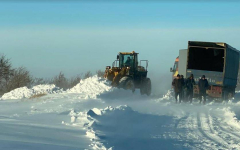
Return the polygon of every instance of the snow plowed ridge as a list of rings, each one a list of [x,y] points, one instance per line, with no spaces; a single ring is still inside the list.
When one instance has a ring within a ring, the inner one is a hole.
[[[80,98],[87,99],[112,99],[137,98],[142,98],[141,93],[140,95],[139,91],[133,94],[132,91],[128,90],[121,89],[114,87],[111,86],[111,82],[106,80],[106,79],[98,77],[95,74],[95,76],[82,80],[81,80],[79,84],[78,84],[74,87],[66,91],[66,93],[76,93],[80,95]]]
[[[72,88],[65,91],[64,91],[58,87],[52,84],[50,85],[41,85],[33,86],[35,87],[29,89],[26,87],[18,88],[9,92],[4,94],[1,99],[3,100],[8,99],[18,99],[29,98],[34,95],[37,94],[43,93],[48,94],[62,93],[66,95],[69,94],[78,94],[77,98],[80,99],[98,99],[96,98],[103,99],[109,99],[130,98],[142,98],[141,94],[140,93],[136,91],[134,96],[131,91],[122,89],[119,89],[111,86],[111,82],[106,80],[106,79],[99,77],[98,78],[96,74],[95,76],[82,80],[77,85]]]
[[[53,84],[49,85],[39,85],[32,87],[34,88],[29,89],[26,87],[24,87],[18,88],[9,92],[4,94],[1,98],[2,100],[11,99],[16,99],[29,98],[34,95],[37,94],[50,94],[61,93],[64,91],[58,87],[57,87]]]
[[[90,98],[95,99],[101,94],[111,92],[115,89],[116,91],[116,88],[112,88],[110,84],[106,79],[100,78],[95,75],[95,76],[87,78],[88,79],[81,80],[79,84],[78,84],[72,88],[67,90],[68,91],[64,91],[58,87],[52,84],[50,85],[41,85],[33,86],[35,87],[29,89],[26,87],[21,87],[4,94],[1,98],[2,100],[9,99],[16,99],[29,98],[34,95],[37,94],[43,93],[48,94],[63,93],[67,94],[68,93],[75,93],[79,94],[79,98],[87,99]]]
[[[96,77],[98,76],[94,76],[89,78],[88,78],[84,80],[81,80],[79,84],[78,84],[74,87],[71,89],[67,90],[67,93],[77,93],[81,94],[87,98],[95,98],[102,93],[111,91],[113,89],[108,81],[102,78]]]

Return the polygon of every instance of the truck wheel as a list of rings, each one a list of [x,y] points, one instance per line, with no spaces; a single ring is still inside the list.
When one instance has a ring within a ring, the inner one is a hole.
[[[228,100],[232,98],[233,97],[233,93],[230,91],[225,90],[223,94],[223,100],[227,101]]]
[[[140,89],[141,96],[142,95],[144,95],[145,94],[149,96],[151,93],[151,80],[148,78],[147,78],[143,80],[142,85]]]
[[[227,90],[223,91],[222,95],[222,99],[223,101],[227,100],[227,91],[225,91]]]
[[[228,94],[228,100],[233,98],[233,94],[234,93],[230,92]]]
[[[135,91],[135,87],[133,79],[130,77],[124,77],[122,78],[121,78],[119,82],[119,86],[117,87],[122,88],[128,90],[132,90],[133,93]]]

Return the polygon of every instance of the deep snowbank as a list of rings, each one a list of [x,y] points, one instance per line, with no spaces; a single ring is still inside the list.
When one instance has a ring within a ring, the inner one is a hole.
[[[18,88],[9,92],[4,94],[1,98],[1,100],[12,99],[18,99],[29,98],[34,95],[39,94],[48,94],[61,93],[64,91],[58,87],[57,87],[54,85],[53,84],[49,85],[45,84],[47,85],[39,85],[32,87],[34,88],[29,89],[26,87],[24,87]]]
[[[206,149],[210,147],[213,149],[239,149],[240,145],[238,144],[240,135],[234,131],[240,131],[240,123],[236,118],[234,112],[229,108],[223,107],[221,108],[209,106],[202,106],[204,107],[195,106],[187,107],[179,105],[173,105],[170,107],[175,107],[179,112],[186,111],[182,117],[177,117],[177,111],[175,115],[170,115],[166,110],[164,115],[146,114],[135,111],[129,106],[119,106],[114,108],[110,106],[104,109],[99,109],[95,108],[90,110],[84,114],[85,118],[85,122],[88,120],[84,125],[87,131],[86,134],[91,140],[93,149],[104,150],[110,149],[117,150],[128,149],[137,150],[142,149],[155,150],[156,148],[165,149]],[[76,117],[78,121],[83,118],[83,114],[80,118]],[[231,142],[227,143],[228,138]]]
[[[79,81],[81,82],[72,88],[65,91],[64,91],[58,87],[57,87],[53,84],[47,85],[49,84],[44,85],[40,85],[34,86],[35,87],[29,89],[26,87],[21,87],[4,94],[1,98],[2,100],[11,99],[16,99],[29,98],[34,95],[37,94],[43,93],[47,94],[62,93],[66,93],[66,94],[70,93],[74,93],[79,94],[79,98],[89,99],[88,98],[96,99],[99,94],[110,92],[115,89],[111,87],[109,82],[106,80],[102,78],[100,78],[95,75],[95,76]]]
[[[96,98],[103,99],[121,99],[125,98],[132,99],[143,99],[148,97],[146,96],[141,96],[139,90],[136,90],[134,94],[129,90],[119,89],[111,86],[111,82],[103,78],[97,77],[97,75],[93,76],[83,80],[81,80],[77,85],[72,88],[65,91],[64,91],[58,87],[52,84],[50,85],[42,85],[34,86],[33,88],[29,89],[26,87],[19,88],[4,94],[1,99],[3,100],[8,99],[16,99],[29,98],[34,95],[37,94],[41,93],[50,94],[56,93],[71,94],[77,94],[77,98],[80,99],[98,99]]]
[[[110,84],[107,80],[99,77],[98,78],[96,74],[95,76],[87,78],[88,79],[81,80],[79,84],[78,84],[72,88],[66,91],[68,93],[77,93],[83,95],[83,98],[87,99],[88,98],[93,98],[93,99],[97,98],[97,96],[103,93],[111,91],[113,89]]]
[[[164,138],[164,134],[171,132],[176,132],[168,127],[173,126],[175,121],[173,116],[169,116],[165,115],[161,116],[149,114],[142,114],[136,111],[132,110],[132,108],[126,105],[122,105],[114,108],[110,106],[104,109],[100,109],[94,108],[85,113],[79,113],[77,116],[76,113],[70,113],[71,118],[78,118],[76,119],[71,119],[75,122],[82,122],[85,117],[85,122],[88,121],[84,125],[87,131],[86,134],[92,141],[91,148],[99,150],[115,150],[130,149],[135,150],[144,149],[155,150],[156,148],[167,149],[171,149],[184,148],[184,142],[179,139],[174,133],[172,133],[172,138],[171,140]]]
[[[113,100],[116,99],[121,99],[125,98],[132,99],[146,98],[148,96],[141,96],[139,90],[136,90],[134,94],[131,92],[133,91],[121,89],[114,87],[111,86],[111,82],[103,78],[97,77],[97,75],[94,76],[80,81],[81,82],[72,88],[66,91],[66,93],[75,93],[79,94],[79,98],[86,99],[109,99]]]

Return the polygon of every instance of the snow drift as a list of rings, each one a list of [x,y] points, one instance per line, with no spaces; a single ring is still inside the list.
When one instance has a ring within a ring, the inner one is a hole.
[[[66,93],[66,94],[70,93],[74,93],[79,94],[79,98],[89,99],[88,98],[96,99],[98,95],[103,94],[101,93],[111,92],[114,88],[111,87],[110,82],[102,78],[100,78],[95,75],[95,76],[79,81],[81,82],[72,88],[65,91],[64,91],[58,87],[57,87],[53,84],[47,85],[49,84],[43,85],[39,85],[35,86],[32,88],[28,89],[27,87],[23,87],[15,89],[9,92],[4,94],[1,98],[2,100],[11,99],[18,99],[29,98],[34,95],[37,94],[43,93],[47,94],[62,93]]]
[[[96,74],[95,76],[79,81],[81,82],[72,88],[66,91],[68,93],[75,93],[79,94],[79,98],[86,99],[105,99],[128,98],[132,98],[137,96],[138,98],[142,97],[139,91],[140,90],[136,90],[134,94],[131,92],[133,91],[121,89],[114,87],[111,86],[111,82],[103,78],[99,77],[98,78]]]
[[[16,99],[29,98],[34,95],[37,94],[43,93],[48,94],[60,93],[65,94],[77,94],[77,98],[80,99],[109,99],[130,98],[132,99],[147,98],[147,96],[141,96],[139,90],[136,90],[134,94],[129,90],[119,89],[111,86],[111,82],[106,80],[106,79],[99,77],[98,78],[96,74],[95,76],[82,80],[77,85],[72,88],[65,91],[64,91],[58,87],[52,84],[50,85],[39,85],[32,87],[34,88],[29,89],[26,87],[21,87],[4,94],[1,99],[3,100],[8,99]]]
[[[173,129],[170,127],[174,126],[175,121],[173,116],[167,116],[165,115],[161,116],[150,114],[143,114],[133,110],[130,106],[122,105],[121,106],[113,107],[109,106],[104,109],[100,109],[94,108],[90,110],[83,115],[83,113],[79,113],[77,120],[82,121],[85,117],[88,121],[88,123],[85,123],[86,130],[86,135],[90,138],[92,142],[91,147],[98,150],[115,150],[130,149],[134,150],[145,149],[154,150],[158,147],[164,149],[182,149],[186,148],[183,141],[176,135],[175,130],[171,131]],[[171,137],[163,137],[167,133],[172,133]],[[70,113],[72,119],[73,113]]]
[[[4,94],[1,98],[2,100],[11,99],[18,99],[29,98],[34,95],[39,94],[48,94],[61,93],[64,91],[58,87],[57,87],[53,84],[49,85],[45,84],[47,85],[39,85],[32,87],[34,88],[29,89],[26,87],[24,87],[18,88],[9,92]]]
[[[200,107],[196,106],[187,107],[179,105],[175,107],[182,111],[186,110],[186,114],[180,117],[175,117],[178,115],[170,115],[166,110],[165,115],[146,114],[135,111],[130,107],[125,105],[122,105],[114,108],[110,106],[103,109],[94,108],[85,113],[85,121],[88,120],[88,123],[84,123],[87,131],[86,135],[91,139],[92,143],[91,145],[93,149],[104,150],[116,150],[129,149],[133,150],[146,149],[150,150],[161,149],[229,149],[240,149],[239,141],[240,135],[239,133],[240,127],[239,121],[237,121],[234,113],[228,108],[215,108],[211,106]]]
[[[83,99],[85,96],[85,99],[89,98],[93,98],[93,99],[97,98],[97,96],[103,93],[111,91],[113,89],[110,84],[110,82],[105,79],[99,77],[98,78],[96,74],[95,76],[87,78],[88,79],[81,80],[79,84],[78,84],[72,88],[66,91],[68,93],[77,93],[83,95]]]

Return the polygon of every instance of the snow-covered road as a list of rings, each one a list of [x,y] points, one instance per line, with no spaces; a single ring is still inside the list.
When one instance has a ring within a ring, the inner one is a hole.
[[[114,109],[111,111],[103,111],[102,115],[91,115],[95,122],[91,127],[104,143],[104,145],[114,146],[114,149],[124,150],[125,149],[145,149],[154,150],[160,147],[163,149],[240,149],[240,128],[238,120],[234,117],[235,113],[231,111],[231,106],[227,105],[222,106],[222,104],[214,104],[205,106],[201,106],[196,103],[194,105],[184,104],[179,105],[173,104],[168,105],[169,110],[167,111],[164,105],[160,104],[154,104],[159,107],[159,109],[142,113],[146,110],[133,111],[134,106],[128,107],[131,105]],[[148,108],[154,108],[154,106],[150,107]]]
[[[94,149],[133,150],[183,149],[240,149],[240,112],[239,93],[235,100],[223,103],[208,102],[207,105],[200,105],[196,100],[191,106],[189,103],[175,104],[170,92],[163,97],[149,96],[141,96],[138,90],[133,94],[129,91],[119,89],[111,88],[108,82],[95,76],[95,77],[84,80],[73,88],[67,91],[62,91],[57,88],[58,92],[51,92],[57,89],[51,85],[52,89],[45,86],[39,86],[33,91],[25,88],[19,89],[6,94],[0,103],[0,149],[42,149],[46,150],[59,149],[65,150],[78,149]],[[46,88],[48,95],[34,99],[28,99],[24,92],[28,93],[28,97],[35,94],[34,91],[45,91]],[[26,90],[31,92],[30,94]]]

